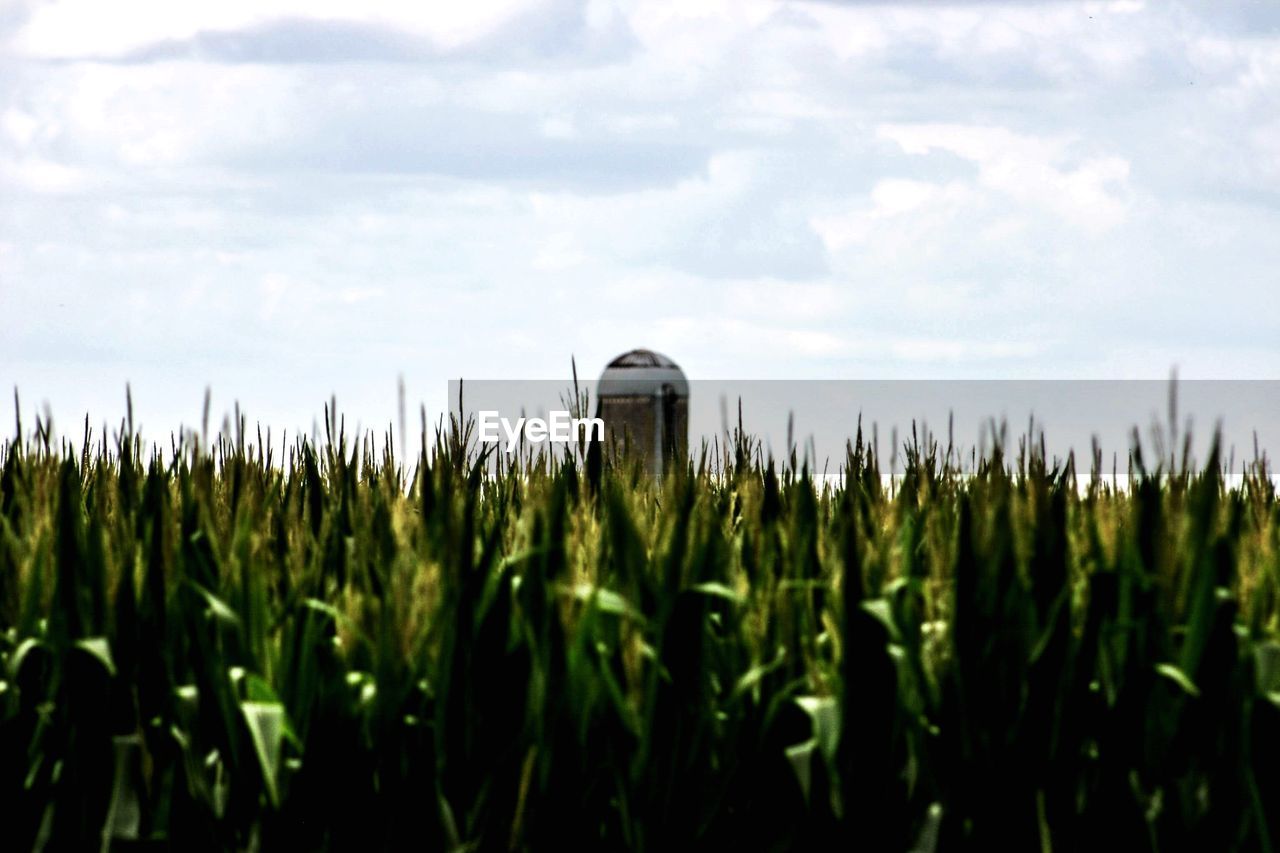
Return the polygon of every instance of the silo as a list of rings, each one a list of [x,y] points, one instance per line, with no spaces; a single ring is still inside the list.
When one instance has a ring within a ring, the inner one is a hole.
[[[597,389],[597,415],[604,423],[606,452],[630,453],[643,459],[652,476],[661,477],[672,459],[683,465],[688,453],[688,383],[681,369],[668,357],[646,349],[636,349],[619,356],[610,362],[602,374]]]

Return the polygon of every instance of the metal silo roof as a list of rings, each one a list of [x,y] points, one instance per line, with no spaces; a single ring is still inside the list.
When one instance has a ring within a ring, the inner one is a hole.
[[[664,387],[668,387],[679,396],[689,396],[688,383],[682,371],[676,363],[666,356],[648,349],[635,349],[613,359],[602,373],[597,389],[597,398],[611,396],[657,395],[663,392]]]

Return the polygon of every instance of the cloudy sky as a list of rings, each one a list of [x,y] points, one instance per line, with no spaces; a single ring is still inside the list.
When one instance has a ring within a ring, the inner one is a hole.
[[[440,401],[446,377],[564,377],[572,354],[587,375],[621,350],[644,345],[670,353],[695,377],[1165,377],[1280,378],[1280,4],[1155,2],[775,2],[771,0],[472,0],[466,3],[312,0],[116,0],[0,0],[0,385],[18,385],[27,409],[47,400],[58,420],[119,418],[129,380],[141,419],[157,433],[198,420],[206,385],[220,413],[237,398],[253,418],[307,428],[329,394],[366,426],[390,420],[401,375],[412,400]]]

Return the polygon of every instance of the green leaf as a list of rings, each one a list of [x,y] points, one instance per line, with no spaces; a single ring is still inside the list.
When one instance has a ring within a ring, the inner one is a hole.
[[[877,598],[861,602],[861,608],[872,616],[883,625],[893,642],[901,642],[900,632],[893,616],[890,601],[885,598]]]
[[[237,685],[242,703],[249,702],[284,707],[275,690],[264,678],[255,673],[247,671],[240,667],[230,667],[231,681]],[[300,750],[302,745],[286,712],[281,722],[283,736],[291,745]]]
[[[642,623],[645,621],[643,615],[633,607],[627,599],[615,591],[588,583],[580,583],[571,587],[559,586],[560,593],[570,595],[577,600],[588,603],[594,603],[595,608],[601,612],[625,617]]]
[[[809,799],[811,786],[813,757],[817,749],[817,739],[811,739],[802,743],[786,749],[786,756],[798,781],[806,803]]]
[[[838,701],[833,697],[800,696],[794,700],[810,717],[815,740],[825,758],[833,760],[839,743],[840,727],[840,717]]]
[[[33,650],[46,648],[45,642],[36,638],[28,637],[19,643],[17,647],[8,659],[10,675],[16,679],[21,671],[23,664]]]
[[[724,584],[716,582],[705,582],[688,587],[690,590],[697,593],[710,596],[723,598],[735,603],[739,603],[742,600],[740,595],[730,587]]]
[[[1280,642],[1272,640],[1258,643],[1254,648],[1255,666],[1255,679],[1257,692],[1264,695],[1275,692],[1280,691]]]
[[[753,666],[737,680],[729,698],[730,703],[737,701],[757,687],[764,677],[780,668],[786,661],[785,647],[779,647],[778,651],[773,660]]]
[[[112,656],[108,640],[104,635],[77,640],[74,644],[76,648],[83,650],[101,663],[109,675],[116,676],[116,668]]]
[[[1171,680],[1181,688],[1184,692],[1193,697],[1200,697],[1200,691],[1192,681],[1180,668],[1173,664],[1163,663],[1156,666],[1157,673]]]
[[[217,620],[231,627],[239,627],[240,621],[235,612],[224,602],[200,584],[188,578],[187,583],[198,593],[208,606],[209,610]]]
[[[273,807],[279,806],[278,777],[281,758],[281,747],[285,729],[285,713],[282,704],[269,702],[247,701],[241,703],[240,707],[248,728],[270,802]]]

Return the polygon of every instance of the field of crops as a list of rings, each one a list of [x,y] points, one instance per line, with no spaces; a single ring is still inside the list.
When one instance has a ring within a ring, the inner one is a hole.
[[[1262,460],[1228,489],[1216,457],[1197,470],[1131,455],[1132,487],[1118,489],[1098,460],[1048,465],[1033,442],[1012,441],[962,473],[945,447],[912,438],[891,487],[862,439],[851,440],[839,487],[821,486],[795,457],[771,462],[742,434],[656,485],[635,466],[594,455],[492,469],[454,428],[424,432],[423,449],[401,457],[366,438],[350,443],[328,415],[327,441],[272,443],[241,428],[203,445],[190,436],[160,453],[123,426],[115,436],[62,446],[43,427],[0,448],[0,799],[5,849],[344,850],[1076,850],[1274,850],[1280,843],[1280,503]]]

